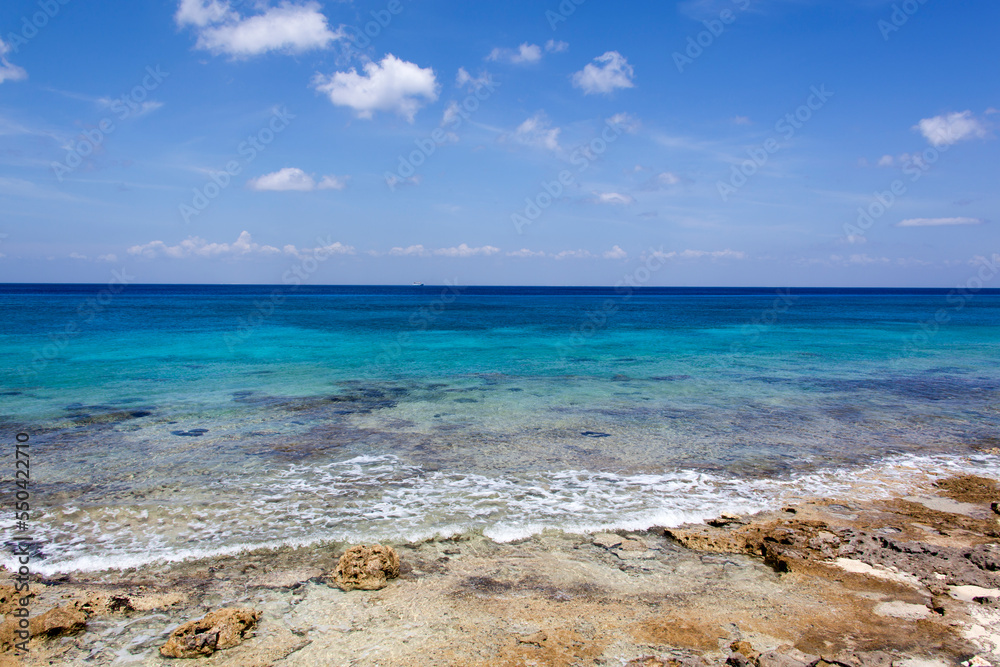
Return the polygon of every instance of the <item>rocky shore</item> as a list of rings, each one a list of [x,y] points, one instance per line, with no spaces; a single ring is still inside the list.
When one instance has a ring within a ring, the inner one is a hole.
[[[37,579],[32,584],[30,653],[14,653],[17,600],[7,572],[0,582],[0,612],[7,616],[0,630],[0,665],[209,665],[249,667],[272,665],[464,665],[475,666],[556,665],[675,666],[724,665],[766,667],[1000,665],[1000,487],[995,480],[968,476],[942,480],[907,497],[866,502],[817,500],[749,517],[723,515],[703,525],[590,535],[547,533],[506,545],[477,536],[348,550],[349,544],[263,550],[227,557]]]

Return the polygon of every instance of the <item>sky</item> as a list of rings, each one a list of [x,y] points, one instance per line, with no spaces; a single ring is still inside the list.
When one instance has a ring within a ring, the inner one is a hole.
[[[451,2],[436,0],[5,0],[0,9],[0,282],[340,284],[613,285],[623,280],[649,285],[955,287],[1000,271],[998,128],[1000,124],[1000,4],[992,0],[686,0],[682,1],[526,0]]]

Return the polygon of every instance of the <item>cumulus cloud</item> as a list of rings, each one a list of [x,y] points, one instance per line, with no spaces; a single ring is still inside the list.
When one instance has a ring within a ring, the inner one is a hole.
[[[625,251],[617,245],[614,245],[611,250],[604,252],[602,256],[606,259],[619,260],[626,259],[628,255],[626,251]]]
[[[643,187],[644,190],[651,191],[657,191],[666,190],[681,183],[681,178],[674,173],[669,171],[657,174],[650,179]]]
[[[490,256],[499,253],[500,249],[493,246],[469,247],[467,244],[463,243],[456,247],[438,249],[433,251],[435,255],[449,257],[459,257]]]
[[[477,90],[484,86],[493,87],[495,84],[491,76],[488,72],[481,72],[479,77],[474,77],[464,68],[460,67],[456,76],[456,85],[460,87],[466,87],[471,90]]]
[[[545,45],[546,52],[551,53],[559,53],[567,51],[569,47],[569,44],[563,41],[549,40]]]
[[[974,225],[984,224],[986,221],[978,218],[962,217],[944,217],[940,218],[919,218],[907,219],[897,223],[896,227],[926,227],[949,226]]]
[[[0,38],[0,83],[7,81],[15,81],[27,78],[27,72],[22,68],[12,64],[7,60],[6,55],[11,48]]]
[[[404,247],[393,247],[387,254],[391,256],[409,256],[426,257],[435,256],[461,258],[480,256],[489,256],[499,253],[500,249],[493,246],[471,247],[463,243],[456,247],[430,249],[421,244]]]
[[[244,230],[234,243],[211,243],[200,237],[190,237],[176,245],[170,246],[159,240],[130,247],[127,252],[131,255],[149,258],[165,257],[174,259],[193,258],[240,258],[258,256],[274,256],[283,254],[297,256],[312,255],[355,254],[355,248],[336,242],[328,242],[321,246],[309,249],[299,249],[292,245],[286,245],[281,249],[268,245],[262,245],[254,242],[250,233]]]
[[[987,128],[981,121],[975,118],[971,111],[949,113],[921,120],[914,128],[920,132],[928,142],[935,146],[949,146],[960,141],[976,138],[983,138],[987,136]]]
[[[318,189],[327,189],[342,190],[347,186],[342,179],[332,175],[324,176],[319,183],[310,175],[298,168],[289,167],[259,177],[248,182],[250,188],[257,191],[295,191],[306,192]]]
[[[247,17],[242,16],[228,1],[212,0],[181,0],[174,19],[179,26],[194,28],[198,36],[196,47],[218,54],[225,54],[235,57],[249,57],[272,51],[284,51],[295,53],[324,48],[343,36],[329,29],[326,17],[320,12],[320,5],[314,1],[300,4],[285,1],[276,7],[266,7],[262,13]]]
[[[641,122],[630,114],[624,112],[620,112],[607,119],[607,122],[614,126],[622,128],[625,131],[631,134],[637,132],[641,125]]]
[[[542,111],[525,120],[508,138],[522,145],[556,151],[560,149],[558,141],[561,129],[551,127],[548,118]]]
[[[598,204],[623,205],[631,205],[635,200],[630,196],[614,192],[608,192],[606,193],[595,193],[595,197],[592,201]]]
[[[609,51],[595,59],[582,70],[573,75],[572,82],[574,86],[583,90],[585,94],[610,93],[619,88],[633,88],[634,69],[618,51]]]
[[[523,248],[516,251],[507,252],[506,255],[510,257],[523,258],[545,257],[546,253],[543,251],[533,251],[527,248]]]
[[[326,94],[334,105],[353,108],[359,118],[370,119],[375,111],[392,111],[402,116],[412,123],[416,113],[425,102],[435,102],[438,98],[438,86],[433,68],[421,68],[416,64],[399,59],[388,53],[379,63],[369,62],[363,66],[364,74],[359,74],[354,68],[346,72],[335,72],[330,78],[317,73],[312,83],[316,90]]]
[[[530,64],[539,62],[542,58],[542,47],[533,44],[523,43],[516,49],[494,48],[486,59],[495,62],[507,62],[513,64]]]

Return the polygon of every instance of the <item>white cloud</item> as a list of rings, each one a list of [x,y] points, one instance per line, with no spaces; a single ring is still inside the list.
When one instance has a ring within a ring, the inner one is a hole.
[[[608,192],[606,193],[595,193],[594,203],[616,205],[631,205],[635,200],[630,196],[614,192]]]
[[[282,249],[267,245],[261,245],[254,242],[249,232],[243,231],[234,243],[211,243],[199,237],[190,237],[176,245],[169,246],[158,240],[145,244],[133,246],[128,249],[128,254],[150,258],[154,258],[162,256],[175,259],[194,257],[199,258],[236,258],[256,256],[274,256],[282,254],[297,256],[314,255],[355,254],[355,249],[339,242],[329,243],[312,249],[298,249],[293,245],[287,245]]]
[[[579,249],[575,250],[565,250],[553,255],[554,259],[558,260],[569,259],[586,259],[595,257],[592,253],[586,250]]]
[[[421,68],[416,64],[399,59],[388,53],[380,63],[368,62],[363,66],[364,75],[358,74],[354,68],[347,72],[335,72],[330,78],[317,73],[312,82],[315,89],[328,95],[332,103],[338,106],[346,106],[355,110],[359,118],[371,119],[375,111],[392,111],[413,122],[414,116],[423,104],[421,98],[428,103],[438,100],[438,86],[433,68]]]
[[[619,260],[628,258],[627,252],[625,251],[617,245],[614,245],[611,250],[603,252],[603,258],[608,259]]]
[[[919,130],[928,142],[935,146],[948,146],[960,141],[975,138],[983,138],[987,136],[987,130],[983,123],[974,117],[971,111],[967,110],[962,112],[955,112],[921,120],[913,129]]]
[[[75,252],[73,252],[69,254],[70,259],[71,258],[81,260],[86,260],[88,256]]]
[[[509,137],[518,143],[526,146],[542,148],[554,151],[561,150],[558,141],[561,129],[550,127],[549,121],[543,112],[539,112],[522,123]]]
[[[405,248],[401,247],[394,247],[387,253],[391,256],[416,256],[425,257],[430,255],[430,252],[422,245],[413,245]]]
[[[11,48],[0,38],[0,83],[7,81],[15,81],[27,78],[27,72],[22,68],[12,64],[7,60],[6,55]]]
[[[178,25],[195,27],[198,37],[197,48],[238,57],[248,57],[272,51],[299,53],[312,49],[325,48],[332,42],[340,38],[341,34],[331,31],[318,3],[310,2],[298,5],[284,0],[278,7],[266,7],[261,14],[245,17],[233,9],[228,1],[212,0],[181,0],[174,18]]]
[[[748,125],[752,124],[751,118],[744,116],[735,116],[732,120],[733,124],[738,125]]]
[[[316,185],[313,178],[300,169],[296,168],[284,168],[279,171],[264,175],[249,181],[248,185],[251,189],[259,191],[312,191]]]
[[[500,252],[499,248],[493,246],[471,247],[462,242],[458,247],[444,248],[438,249],[433,251],[435,255],[449,257],[491,256]]]
[[[625,131],[631,134],[636,132],[641,125],[640,121],[628,113],[622,112],[614,115],[606,121],[612,125],[620,127]]]
[[[664,190],[681,183],[681,178],[672,172],[661,172],[652,178],[643,188],[647,190]]]
[[[926,227],[947,226],[976,225],[983,224],[987,221],[978,218],[960,217],[945,217],[941,218],[921,218],[907,219],[897,223],[896,227]]]
[[[248,182],[248,187],[257,191],[295,191],[306,192],[321,189],[343,190],[346,186],[344,179],[331,175],[324,176],[318,183],[313,177],[299,168],[287,167],[275,172],[261,176]]]
[[[567,51],[569,47],[569,44],[563,41],[549,40],[545,45],[545,51],[549,53],[559,53]]]
[[[97,261],[101,262],[116,263],[118,259],[117,255],[113,253],[105,254],[97,256]]]
[[[507,252],[506,255],[510,257],[524,258],[545,257],[546,253],[543,251],[532,251],[526,248],[515,251]]]
[[[610,93],[619,88],[633,88],[634,69],[621,54],[616,51],[610,51],[595,59],[593,63],[586,65],[583,70],[574,74],[572,80],[574,86],[583,90],[585,94]]]
[[[531,64],[539,62],[542,58],[542,47],[533,44],[523,43],[516,50],[500,48],[494,48],[487,57],[487,61],[500,62],[508,62],[512,64]]]
[[[728,249],[717,251],[705,251],[688,249],[681,252],[672,251],[665,253],[661,251],[651,252],[651,256],[659,259],[670,260],[689,260],[708,259],[712,260],[725,259],[738,259],[740,260],[748,258],[745,252]]]
[[[321,190],[336,190],[338,191],[346,189],[346,179],[331,175],[325,175],[317,185],[317,188]]]
[[[882,167],[890,167],[894,165],[895,161],[894,157],[890,155],[884,155],[878,160],[877,166]]]
[[[487,72],[481,72],[480,77],[474,77],[464,68],[460,67],[456,76],[456,85],[460,87],[466,87],[471,90],[477,90],[484,86],[492,88],[495,84],[492,79],[491,75]]]

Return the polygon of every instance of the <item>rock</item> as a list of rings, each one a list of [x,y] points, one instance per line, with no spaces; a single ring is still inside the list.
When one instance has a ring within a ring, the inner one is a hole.
[[[625,539],[618,535],[609,533],[601,533],[594,535],[593,544],[608,549],[613,548],[623,543]]]
[[[1000,502],[992,502],[990,505],[992,511],[996,514],[1000,515]]]
[[[32,637],[46,637],[53,638],[68,635],[78,634],[85,631],[87,622],[86,614],[68,607],[55,607],[30,621],[30,630]]]
[[[907,620],[918,620],[926,618],[932,613],[925,605],[917,604],[912,604],[900,601],[890,601],[877,604],[874,609],[874,613],[878,615],[892,617]]]
[[[972,585],[966,585],[964,586],[954,586],[950,587],[949,594],[954,598],[966,602],[974,602],[980,599],[987,599],[1000,597],[1000,589],[990,589]]]
[[[719,517],[708,520],[706,523],[711,526],[716,527],[723,527],[734,524],[741,525],[749,524],[750,521],[737,514],[725,513],[721,513]]]
[[[530,635],[524,636],[518,638],[518,643],[533,645],[540,647],[546,642],[548,638],[546,633],[543,631],[539,631]]]
[[[388,579],[396,578],[399,574],[399,559],[394,549],[383,545],[359,545],[350,548],[342,555],[334,572],[336,584],[344,591],[357,590],[378,590],[385,587]]]
[[[208,614],[202,618],[185,623],[172,632],[167,642],[160,650],[162,656],[174,658],[194,658],[212,655],[215,651],[227,649],[239,645],[256,625],[261,613],[255,610],[236,608],[223,608]]]
[[[732,652],[726,662],[726,664],[732,667],[755,667],[755,661],[759,654],[748,641],[734,641],[729,647]]]
[[[961,663],[964,667],[992,667],[992,663],[985,658],[979,655],[975,655],[971,658]]]
[[[14,586],[0,585],[0,615],[5,615],[10,613],[21,606],[20,602],[22,598],[33,598],[36,593],[28,591],[18,593]]]
[[[264,573],[258,575],[254,577],[248,582],[248,586],[252,587],[256,587],[277,589],[294,588],[305,582],[323,575],[323,571],[318,568],[311,568],[307,567],[298,569]]]
[[[644,552],[649,548],[645,541],[638,539],[623,539],[617,547],[617,549],[632,552]]]
[[[787,654],[777,651],[768,651],[760,655],[756,661],[757,667],[806,667],[810,662],[799,660]]]
[[[642,657],[633,659],[626,663],[625,667],[666,667],[670,664],[654,656],[644,656]],[[670,662],[675,663],[675,660]]]

